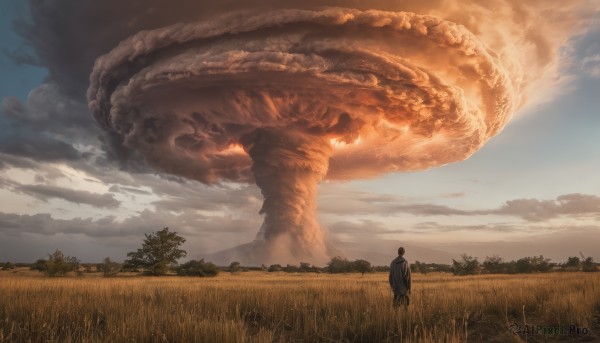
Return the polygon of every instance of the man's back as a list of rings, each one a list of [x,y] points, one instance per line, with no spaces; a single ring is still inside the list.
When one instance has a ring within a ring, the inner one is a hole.
[[[389,282],[391,287],[395,294],[403,295],[407,295],[411,287],[411,276],[410,267],[408,262],[403,256],[399,256],[391,262],[390,267]]]

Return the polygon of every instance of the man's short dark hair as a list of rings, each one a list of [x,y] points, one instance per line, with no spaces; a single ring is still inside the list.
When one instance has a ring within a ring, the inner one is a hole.
[[[405,252],[405,248],[403,247],[399,247],[398,250],[398,254],[399,256],[403,256]]]

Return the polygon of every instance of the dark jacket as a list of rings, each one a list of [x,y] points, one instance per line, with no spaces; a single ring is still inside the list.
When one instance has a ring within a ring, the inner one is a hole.
[[[389,283],[393,291],[398,294],[402,295],[406,295],[411,288],[411,273],[409,263],[401,256],[399,256],[391,262],[390,268],[389,279]]]

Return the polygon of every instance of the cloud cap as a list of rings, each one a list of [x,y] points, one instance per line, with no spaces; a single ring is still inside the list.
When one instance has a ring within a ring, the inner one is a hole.
[[[334,148],[327,178],[351,179],[395,171],[417,170],[465,159],[478,149],[504,126],[519,103],[518,87],[501,61],[464,27],[436,17],[406,12],[329,8],[321,10],[280,10],[248,16],[234,15],[188,24],[179,24],[136,34],[96,61],[88,94],[89,104],[97,120],[105,127],[122,135],[126,145],[143,152],[151,163],[166,171],[206,182],[222,179],[248,182],[251,162],[241,147],[241,137],[259,128],[275,128],[285,131],[304,130],[313,135],[327,138]]]

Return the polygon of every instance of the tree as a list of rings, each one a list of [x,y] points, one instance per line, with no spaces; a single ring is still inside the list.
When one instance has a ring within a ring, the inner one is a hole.
[[[466,254],[461,254],[461,261],[457,261],[452,259],[453,262],[452,271],[455,275],[471,275],[479,273],[479,261],[475,258],[471,256],[467,256]]]
[[[38,259],[37,261],[30,265],[30,270],[37,270],[35,271],[45,272],[46,270],[46,262],[48,262],[44,259]]]
[[[486,256],[486,260],[482,263],[483,267],[488,273],[493,274],[497,274],[501,273],[505,270],[503,261],[501,257],[497,255],[492,255],[494,256]]]
[[[284,272],[291,273],[296,273],[301,271],[299,267],[294,265],[287,264],[285,268],[284,266],[282,269]]]
[[[596,272],[599,270],[598,269],[594,262],[592,257],[588,257],[584,259],[582,263],[582,271],[587,272]]]
[[[372,267],[370,262],[365,260],[360,259],[352,262],[352,269],[357,271],[361,273],[363,275],[368,272],[372,272]]]
[[[269,265],[268,272],[277,272],[282,270],[282,268],[280,264],[272,264],[270,267]]]
[[[339,256],[336,256],[331,259],[328,263],[326,268],[328,272],[333,273],[344,273],[351,272],[352,268],[351,262],[346,259]]]
[[[239,262],[235,261],[230,263],[228,270],[232,273],[235,273],[240,271],[241,265]]]
[[[550,259],[546,259],[541,254],[540,256],[526,257],[517,260],[515,264],[516,272],[521,273],[541,272],[545,272],[549,271],[552,267],[550,263]]]
[[[411,270],[415,272],[424,273],[422,274],[427,274],[428,270],[428,268],[427,264],[416,260],[414,264],[411,265]]]
[[[550,263],[550,259],[544,258],[543,254],[538,256],[535,256],[531,257],[531,262],[535,271],[540,272],[545,272],[549,271],[552,267]]]
[[[308,272],[312,271],[312,269],[310,263],[302,262],[300,262],[300,265],[299,270],[303,272]]]
[[[186,240],[175,232],[170,232],[167,226],[163,230],[157,231],[151,234],[145,234],[145,238],[141,248],[126,255],[131,258],[125,261],[126,265],[130,268],[136,269],[142,267],[148,274],[158,276],[166,274],[171,264],[176,264],[179,259],[185,257],[187,253],[179,248]]]
[[[525,257],[516,261],[516,269],[518,273],[530,273],[534,271],[534,267],[531,261],[530,257]]]
[[[64,255],[60,250],[57,250],[53,253],[48,255],[49,257],[47,261],[45,261],[45,267],[44,271],[47,275],[52,277],[57,276],[64,276],[67,272],[78,270],[80,261],[76,257]]]
[[[102,272],[105,277],[108,277],[115,276],[121,271],[122,265],[119,263],[115,262],[110,259],[110,257],[106,257],[103,261],[103,263],[99,263],[96,267],[98,271]]]
[[[218,275],[220,271],[217,266],[210,262],[205,262],[203,258],[202,260],[192,260],[187,262],[183,264],[177,268],[177,274],[183,276],[188,276],[209,277]]]
[[[578,257],[572,256],[573,257],[568,257],[567,262],[566,262],[561,266],[564,268],[573,269],[578,270],[579,269],[581,265],[581,261]]]

